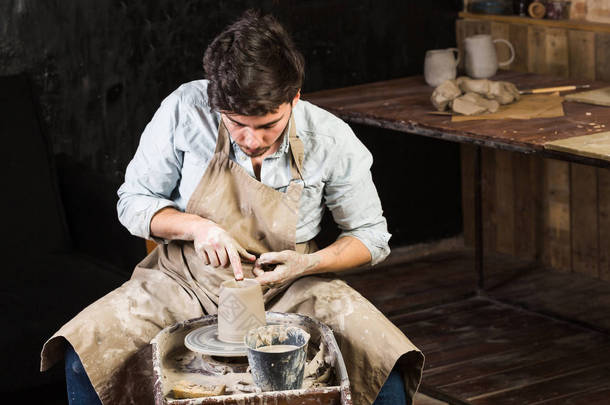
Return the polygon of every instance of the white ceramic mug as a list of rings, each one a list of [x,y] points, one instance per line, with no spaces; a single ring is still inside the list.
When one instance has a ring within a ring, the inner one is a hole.
[[[464,40],[465,50],[465,68],[468,76],[479,79],[484,78],[488,78],[495,75],[499,66],[506,66],[513,62],[515,55],[514,48],[510,42],[504,39],[495,39],[494,41],[490,35],[481,34],[468,37]],[[495,45],[498,42],[504,43],[510,49],[511,55],[508,61],[498,62]]]
[[[424,63],[424,74],[426,83],[430,86],[435,87],[447,80],[454,79],[456,78],[456,71],[460,58],[459,50],[456,48],[450,48],[446,49],[427,50]]]
[[[229,280],[222,283],[219,294],[218,317],[218,339],[224,342],[233,343],[243,343],[244,335],[251,329],[266,325],[265,311],[262,290],[260,285],[255,279],[245,279],[239,282],[233,280]]]

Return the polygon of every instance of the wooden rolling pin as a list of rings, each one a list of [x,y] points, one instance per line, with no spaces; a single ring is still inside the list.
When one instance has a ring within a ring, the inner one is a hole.
[[[573,85],[553,87],[522,90],[519,91],[520,94],[531,94],[548,93],[557,92],[568,91],[585,88],[589,88],[591,85],[586,84],[584,85]]]

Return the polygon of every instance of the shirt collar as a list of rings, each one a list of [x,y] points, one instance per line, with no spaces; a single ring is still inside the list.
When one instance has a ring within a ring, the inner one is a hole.
[[[278,158],[285,154],[289,152],[289,136],[292,123],[290,119],[284,131],[281,136],[283,137],[282,142],[276,152],[266,157],[265,159],[272,158]],[[227,134],[229,137],[233,150],[236,155],[240,155],[244,154],[245,155],[239,146],[227,132]]]

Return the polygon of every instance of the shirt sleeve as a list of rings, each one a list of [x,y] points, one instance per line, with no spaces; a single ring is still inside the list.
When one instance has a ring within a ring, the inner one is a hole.
[[[341,231],[339,237],[350,236],[356,237],[369,249],[372,259],[371,264],[375,265],[384,260],[390,252],[388,242],[391,236],[387,229],[387,223],[384,217],[379,197],[373,181],[370,169],[373,161],[372,155],[356,136],[347,124],[343,123],[337,132],[337,143],[333,149],[335,154],[330,172],[328,175],[324,193],[325,203],[331,212],[334,220]]]
[[[150,230],[150,222],[155,213],[165,207],[178,207],[171,197],[181,177],[180,171],[182,166],[183,152],[176,150],[174,141],[176,130],[179,126],[180,106],[179,96],[172,94],[165,99],[143,132],[136,153],[127,168],[124,182],[118,190],[119,199],[117,205],[118,216],[121,223],[134,235],[148,239],[152,239],[159,243],[167,243],[163,240],[151,237]]]

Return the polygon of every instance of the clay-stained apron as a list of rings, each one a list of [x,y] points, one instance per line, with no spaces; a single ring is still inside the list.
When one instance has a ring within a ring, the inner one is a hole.
[[[192,242],[172,241],[155,249],[135,269],[130,280],[86,308],[51,337],[44,345],[41,355],[41,371],[46,370],[63,358],[67,338],[77,352],[94,387],[104,404],[152,403],[154,386],[149,342],[161,329],[178,322],[217,312],[219,285],[233,276],[231,268],[215,268],[204,264],[194,251]],[[323,277],[305,277],[272,289],[265,288],[266,310],[293,312],[311,316],[331,327],[340,346],[349,375],[354,404],[371,404],[396,362],[400,363],[409,396],[413,396],[419,384],[424,356],[406,337],[369,302],[341,280]],[[295,244],[298,206],[303,185],[301,170],[304,153],[303,145],[296,135],[295,121],[291,116],[289,128],[292,180],[284,194],[252,178],[241,166],[229,159],[230,145],[228,132],[221,122],[215,153],[187,205],[186,211],[214,221],[226,230],[247,250],[257,255],[271,251],[294,250],[307,254],[315,249],[314,243]],[[244,277],[253,277],[251,264],[244,263]]]

